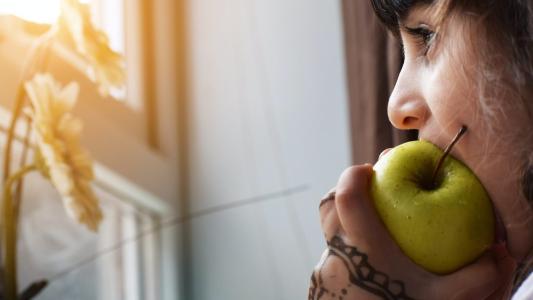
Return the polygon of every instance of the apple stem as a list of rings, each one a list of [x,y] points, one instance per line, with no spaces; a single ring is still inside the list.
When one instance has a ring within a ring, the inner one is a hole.
[[[436,178],[439,171],[442,166],[445,159],[451,151],[453,147],[464,134],[467,130],[467,126],[463,125],[452,141],[446,148],[444,152],[439,160],[435,169],[433,173],[431,182],[435,187],[436,185]]]

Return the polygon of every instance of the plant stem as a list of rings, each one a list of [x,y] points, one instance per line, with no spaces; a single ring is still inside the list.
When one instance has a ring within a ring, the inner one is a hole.
[[[36,67],[37,71],[42,70],[46,70],[48,65],[49,60],[48,49],[54,41],[52,38],[55,33],[55,29],[51,28],[44,36],[41,45],[42,49],[36,54]],[[32,122],[30,117],[26,116],[25,119],[26,126],[26,130],[24,138],[22,145],[22,153],[20,158],[19,167],[26,165],[26,161],[27,159],[30,146],[30,138],[32,130]],[[20,179],[17,183],[13,199],[14,208],[15,212],[15,221],[18,223],[20,203],[22,198],[23,183],[24,179]]]
[[[24,84],[28,75],[32,73],[34,67],[38,69],[40,67],[33,64],[39,63],[39,57],[43,47],[53,38],[56,33],[56,29],[52,27],[51,29],[38,38],[34,46],[30,51],[29,58],[22,71],[22,75],[16,96],[11,119],[7,134],[3,163],[3,171],[4,169],[3,177],[4,181],[10,176],[11,150],[16,125],[24,104],[26,97]]]
[[[26,131],[22,147],[23,147],[20,161],[19,166],[25,166],[30,146],[30,138],[32,127],[31,121],[28,116],[25,118],[26,124]],[[19,180],[15,187],[15,191],[13,199],[13,203],[15,220],[16,224],[18,224],[18,220],[19,218],[22,195],[23,185],[23,179]],[[18,225],[16,227],[18,230]]]
[[[24,84],[22,82],[18,88],[17,95],[15,101],[15,105],[13,109],[10,125],[7,132],[6,143],[4,154],[4,162],[3,167],[4,172],[3,174],[5,182],[10,175],[10,170],[11,150],[14,134],[16,122],[17,120],[23,105],[25,96],[24,88]]]
[[[57,31],[53,26],[48,31],[39,37],[29,51],[28,58],[22,69],[22,74],[16,96],[13,109],[10,123],[6,133],[6,138],[5,147],[3,155],[3,178],[2,180],[6,187],[6,182],[11,173],[11,158],[12,146],[15,134],[15,128],[26,99],[24,84],[28,76],[35,71],[38,70],[41,64],[39,59],[41,55],[42,49],[45,46],[53,39]],[[5,240],[2,236],[4,230],[2,229],[4,221],[3,218],[0,218],[0,241]],[[0,257],[4,256],[1,250],[0,252]],[[2,271],[0,268],[0,276],[3,276]]]
[[[432,176],[431,182],[434,188],[436,185],[436,178],[439,171],[442,166],[445,159],[451,151],[453,147],[464,134],[467,130],[467,126],[463,125],[452,141],[446,148],[443,154],[439,160],[435,169]]]
[[[4,297],[8,300],[16,300],[18,291],[17,282],[17,228],[17,224],[14,212],[11,189],[13,184],[17,182],[25,175],[29,172],[36,170],[37,166],[32,164],[24,167],[9,177],[4,184],[2,213],[4,221],[3,226],[3,238],[2,245],[4,248],[3,254],[4,270]]]

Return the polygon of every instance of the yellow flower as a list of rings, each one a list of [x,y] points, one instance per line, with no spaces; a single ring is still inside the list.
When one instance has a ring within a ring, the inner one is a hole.
[[[111,88],[122,88],[125,79],[124,62],[122,55],[114,51],[110,48],[107,35],[93,26],[88,5],[79,3],[78,0],[61,0],[61,14],[59,20],[59,28],[68,35],[74,43],[77,51],[88,61],[89,65],[88,76],[99,85],[99,91],[103,96],[107,96]]]
[[[39,169],[45,177],[49,178],[60,194],[68,215],[86,226],[91,230],[96,231],[102,219],[102,213],[97,199],[89,183],[94,179],[92,167],[92,162],[88,154],[80,145],[79,139],[82,128],[82,121],[72,116],[71,111],[77,99],[79,88],[77,84],[73,82],[63,88],[50,74],[37,74],[32,80],[25,83],[25,89],[33,106],[29,114],[32,120],[32,125],[35,133],[37,145],[37,156],[36,161]]]

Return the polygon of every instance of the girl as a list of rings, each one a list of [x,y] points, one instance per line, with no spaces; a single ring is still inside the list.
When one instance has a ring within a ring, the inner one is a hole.
[[[425,271],[406,257],[392,239],[377,215],[368,192],[372,169],[370,164],[351,167],[342,174],[336,187],[320,204],[321,223],[328,246],[312,275],[309,299],[509,299],[519,286],[531,274],[533,238],[533,0],[371,0],[377,16],[402,42],[405,61],[388,104],[388,116],[392,124],[399,129],[418,129],[420,139],[428,141],[444,149],[463,125],[468,126],[468,132],[454,147],[451,154],[466,164],[478,177],[490,195],[499,225],[495,244],[475,262],[451,274],[437,275]],[[519,293],[523,299],[533,299],[524,285]]]

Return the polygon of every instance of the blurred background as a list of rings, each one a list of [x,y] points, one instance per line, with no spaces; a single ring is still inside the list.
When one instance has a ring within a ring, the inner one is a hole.
[[[399,50],[390,46],[391,40],[374,19],[367,1],[267,0],[85,0],[91,7],[95,23],[106,31],[113,48],[126,56],[127,78],[126,90],[113,91],[111,99],[102,98],[91,83],[81,75],[79,60],[67,46],[54,45],[46,67],[64,82],[74,79],[81,83],[81,95],[75,112],[85,123],[83,142],[95,159],[96,189],[106,216],[98,234],[92,234],[66,217],[56,192],[36,174],[25,186],[19,258],[21,287],[45,277],[50,284],[37,299],[229,299],[306,299],[310,275],[325,246],[319,224],[318,204],[322,196],[334,187],[340,173],[352,163],[373,162],[380,150],[397,140],[386,122],[385,103],[400,64],[376,73],[372,68],[400,55]],[[59,15],[59,0],[0,0],[0,83],[0,123],[5,129],[28,49],[32,43]]]

